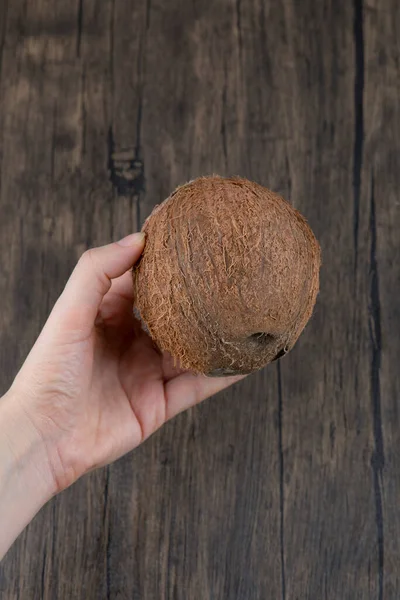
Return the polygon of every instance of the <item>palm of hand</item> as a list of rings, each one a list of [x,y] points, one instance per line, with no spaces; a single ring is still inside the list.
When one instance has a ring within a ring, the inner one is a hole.
[[[101,302],[95,322],[88,322],[85,307],[74,307],[55,317],[51,315],[21,373],[23,380],[34,381],[35,406],[31,418],[42,439],[56,441],[49,444],[49,460],[58,491],[67,487],[87,471],[113,461],[138,445],[171,417],[230,384],[238,378],[210,379],[175,368],[170,357],[158,351],[133,314],[133,295],[131,273],[127,273],[113,281],[110,289]],[[31,396],[28,411],[32,409],[32,392]]]

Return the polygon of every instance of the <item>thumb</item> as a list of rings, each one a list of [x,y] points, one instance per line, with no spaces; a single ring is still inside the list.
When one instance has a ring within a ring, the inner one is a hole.
[[[134,233],[115,243],[87,250],[81,257],[54,308],[55,312],[73,309],[83,309],[90,323],[94,323],[99,307],[104,296],[109,290],[111,286],[111,280],[122,275],[137,262],[144,248],[145,234],[141,233]]]

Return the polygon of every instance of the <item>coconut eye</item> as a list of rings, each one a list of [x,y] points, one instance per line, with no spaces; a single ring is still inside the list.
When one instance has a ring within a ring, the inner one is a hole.
[[[249,339],[263,345],[273,342],[275,338],[274,337],[273,335],[263,332],[259,332],[249,335]]]

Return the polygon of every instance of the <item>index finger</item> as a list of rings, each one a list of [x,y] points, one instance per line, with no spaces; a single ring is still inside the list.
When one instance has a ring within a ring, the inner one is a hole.
[[[142,233],[130,235],[119,242],[96,248],[86,251],[80,259],[68,281],[50,316],[50,321],[72,312],[75,316],[77,327],[90,331],[93,326],[101,302],[112,286],[112,280],[121,277],[139,258],[144,248],[144,237]]]

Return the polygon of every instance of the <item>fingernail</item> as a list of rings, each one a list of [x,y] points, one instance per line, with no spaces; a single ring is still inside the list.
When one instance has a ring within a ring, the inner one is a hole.
[[[137,246],[143,244],[145,238],[145,234],[143,232],[140,232],[132,234],[129,235],[117,242],[120,246]]]

